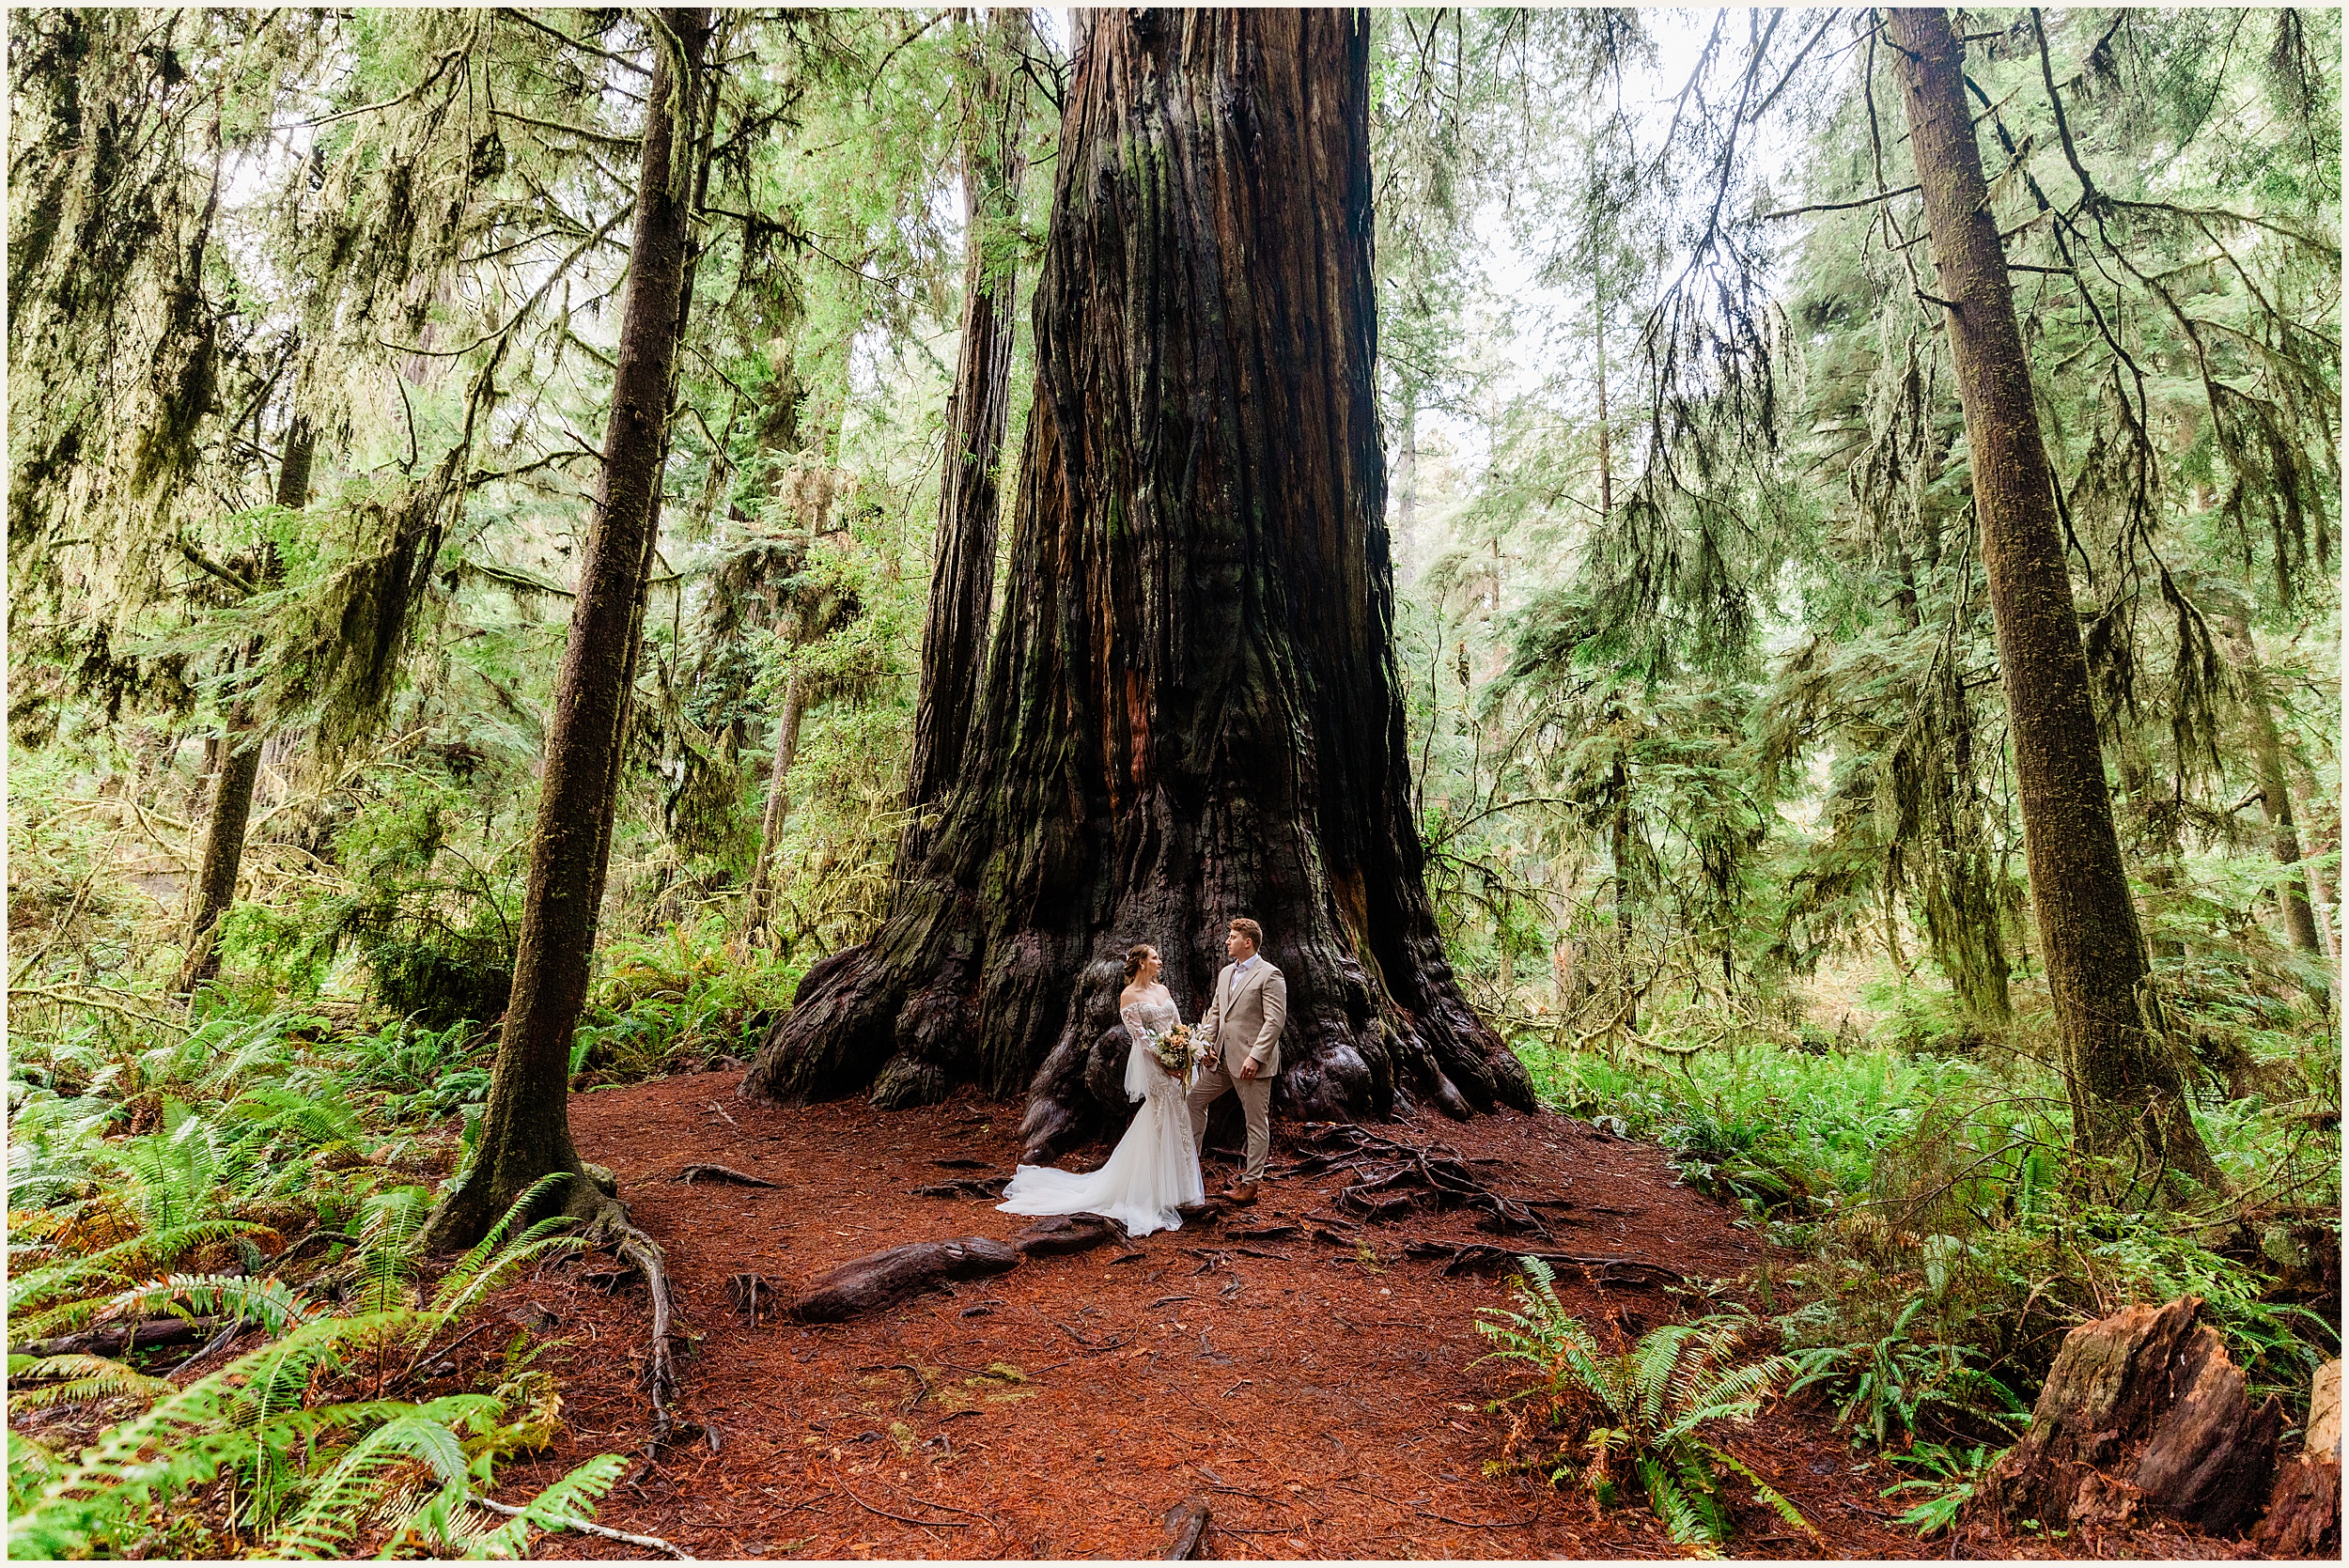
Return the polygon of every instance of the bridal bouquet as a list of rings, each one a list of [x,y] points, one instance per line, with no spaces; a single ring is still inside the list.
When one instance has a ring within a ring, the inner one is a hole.
[[[1188,1073],[1206,1054],[1206,1046],[1194,1038],[1190,1027],[1186,1024],[1178,1024],[1172,1030],[1155,1038],[1152,1048],[1159,1063],[1168,1073],[1178,1076]]]

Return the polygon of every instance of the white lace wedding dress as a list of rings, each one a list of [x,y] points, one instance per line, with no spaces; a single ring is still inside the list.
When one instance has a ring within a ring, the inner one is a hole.
[[[1181,1226],[1176,1205],[1203,1201],[1205,1189],[1186,1101],[1190,1077],[1169,1074],[1157,1061],[1150,1043],[1181,1022],[1171,1000],[1150,1000],[1120,1010],[1132,1042],[1123,1081],[1128,1094],[1143,1105],[1104,1166],[1087,1174],[1037,1166],[1019,1165],[999,1206],[1003,1212],[1032,1216],[1091,1213],[1120,1220],[1134,1237]]]

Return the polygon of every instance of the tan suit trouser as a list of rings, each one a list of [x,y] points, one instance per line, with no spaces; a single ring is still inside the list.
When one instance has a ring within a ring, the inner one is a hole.
[[[1243,1080],[1226,1068],[1220,1052],[1201,1066],[1199,1079],[1187,1094],[1195,1146],[1204,1153],[1204,1140],[1210,1105],[1227,1092],[1238,1095],[1246,1123],[1244,1180],[1253,1184],[1263,1179],[1269,1149],[1269,1106],[1274,1076],[1263,1074]]]

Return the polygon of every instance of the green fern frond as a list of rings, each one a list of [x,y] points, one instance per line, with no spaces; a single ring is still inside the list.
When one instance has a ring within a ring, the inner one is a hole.
[[[25,1435],[10,1431],[7,1436],[7,1469],[9,1514],[12,1517],[25,1511],[39,1492],[57,1473],[62,1462],[59,1456],[45,1444]]]
[[[1706,1444],[1703,1451],[1711,1460],[1744,1479],[1749,1484],[1755,1498],[1768,1507],[1786,1523],[1818,1540],[1819,1532],[1784,1496],[1760,1478],[1746,1463],[1718,1445]]]
[[[42,1383],[41,1387],[19,1389],[8,1397],[8,1413],[17,1415],[62,1405],[121,1397],[152,1399],[176,1391],[172,1383],[141,1373],[117,1360],[88,1355],[68,1355],[44,1358],[10,1357],[8,1369],[11,1383],[25,1380]]]
[[[592,1518],[595,1505],[616,1483],[626,1465],[620,1456],[604,1454],[586,1461],[521,1505],[524,1514],[506,1522],[502,1528],[478,1537],[475,1545],[465,1553],[469,1558],[521,1557],[527,1549],[529,1529],[548,1530]]]
[[[420,1414],[410,1414],[379,1424],[350,1448],[311,1488],[303,1509],[270,1540],[272,1554],[311,1559],[339,1556],[364,1522],[366,1505],[373,1501],[385,1470],[421,1463],[443,1484],[465,1479],[467,1461],[461,1446],[447,1427]]]
[[[104,1304],[101,1316],[145,1315],[179,1308],[182,1302],[194,1313],[227,1316],[241,1322],[257,1322],[272,1333],[283,1333],[289,1327],[316,1316],[321,1308],[274,1277],[215,1275],[176,1275],[119,1293]]]
[[[1657,1459],[1643,1458],[1637,1462],[1637,1469],[1653,1511],[1664,1525],[1671,1539],[1684,1545],[1704,1545],[1711,1539],[1703,1522],[1665,1464]]]
[[[106,1288],[118,1289],[163,1271],[180,1257],[200,1247],[263,1229],[249,1221],[211,1219],[135,1236],[73,1261],[27,1273],[10,1281],[8,1298],[11,1339],[39,1338],[54,1331],[54,1313],[36,1322],[16,1322],[17,1313],[77,1291],[90,1296]],[[83,1323],[98,1310],[100,1303],[89,1300]]]
[[[575,1250],[584,1243],[553,1234],[574,1222],[567,1216],[555,1216],[537,1222],[508,1248],[505,1239],[514,1224],[553,1188],[572,1179],[568,1172],[553,1172],[539,1179],[524,1191],[444,1276],[428,1310],[454,1318],[535,1258],[558,1250]]]

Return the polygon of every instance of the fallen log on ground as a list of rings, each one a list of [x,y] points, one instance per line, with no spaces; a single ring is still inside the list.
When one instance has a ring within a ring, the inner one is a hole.
[[[988,1237],[968,1236],[953,1240],[912,1243],[850,1260],[817,1281],[786,1308],[788,1317],[807,1324],[838,1322],[891,1305],[913,1294],[952,1281],[993,1275],[1017,1266],[1022,1255],[1006,1243]]]
[[[990,1178],[957,1178],[941,1183],[909,1189],[910,1195],[943,1198],[991,1198],[1000,1197],[1011,1178],[999,1176]]]
[[[83,1330],[13,1347],[13,1353],[45,1358],[74,1354],[117,1355],[143,1348],[186,1343],[210,1335],[224,1325],[225,1319],[210,1316],[191,1318],[168,1317],[103,1323]]]
[[[705,1178],[753,1188],[777,1188],[780,1184],[740,1172],[723,1165],[703,1163],[687,1165],[674,1179],[689,1185]]]
[[[2201,1298],[2188,1296],[2164,1306],[2139,1305],[2070,1331],[2057,1355],[2023,1437],[1993,1468],[1983,1486],[1983,1502],[2009,1525],[2034,1518],[2049,1529],[2123,1523],[2139,1508],[2193,1523],[2214,1534],[2232,1534],[2255,1518],[2269,1496],[2281,1421],[2281,1404],[2272,1396],[2255,1408],[2215,1330],[2196,1323]]]
[[[1022,1256],[1052,1256],[1084,1251],[1125,1236],[1124,1225],[1093,1213],[1041,1218],[1015,1235],[1010,1245]]]

